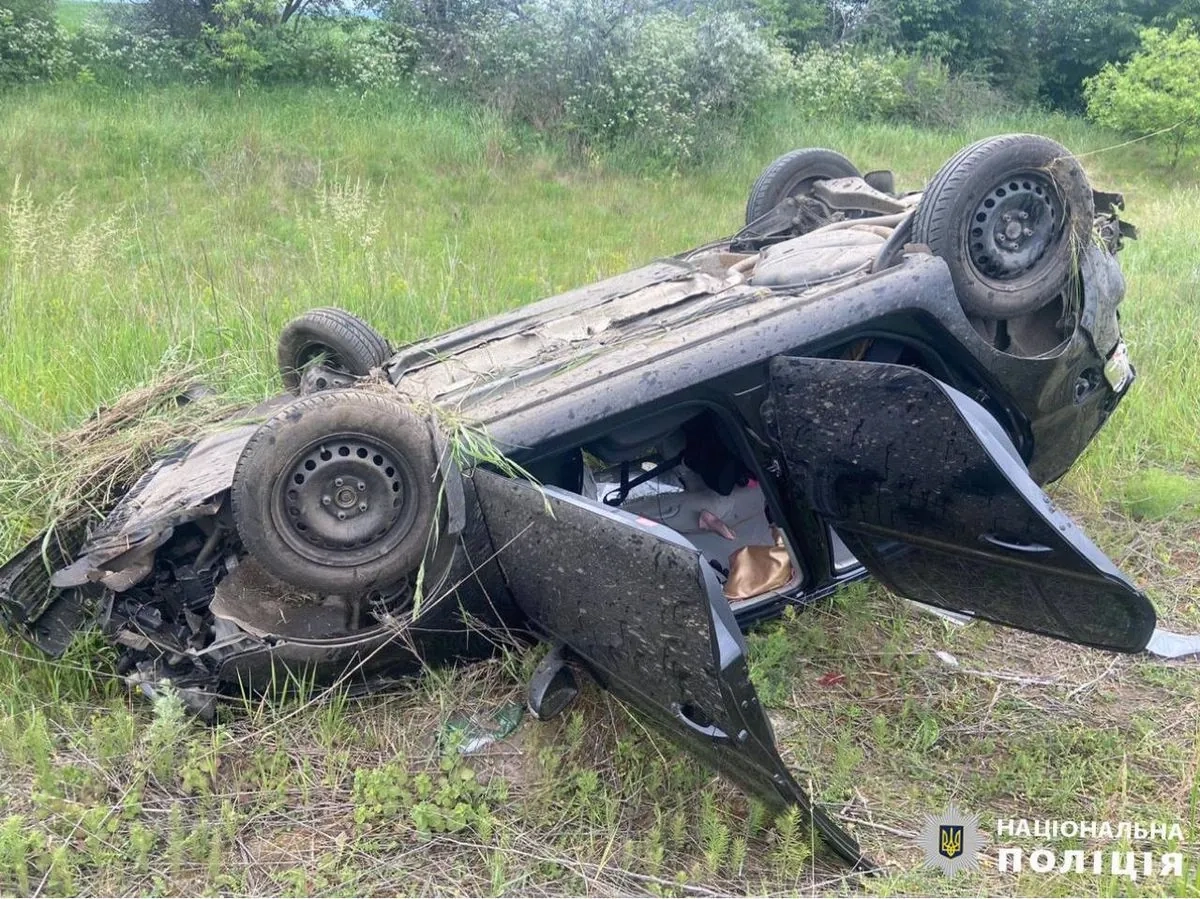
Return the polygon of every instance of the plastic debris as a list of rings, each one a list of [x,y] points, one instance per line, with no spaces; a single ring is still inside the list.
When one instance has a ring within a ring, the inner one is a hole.
[[[458,712],[451,715],[444,724],[441,738],[444,745],[463,755],[474,754],[514,733],[524,716],[525,708],[523,702],[505,702],[488,716],[471,715],[465,712]]]
[[[1195,656],[1200,656],[1200,634],[1179,634],[1156,627],[1146,648],[1146,652],[1161,658],[1172,659],[1180,659]]]

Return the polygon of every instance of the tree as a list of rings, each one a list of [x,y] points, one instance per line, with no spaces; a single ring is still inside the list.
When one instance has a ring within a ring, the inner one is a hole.
[[[872,0],[866,8],[857,11],[857,24],[853,36],[856,41],[872,48],[885,48],[943,62],[953,71],[985,75],[996,86],[1021,99],[1030,100],[1036,94],[1039,70],[1033,52],[1033,0]]]
[[[268,0],[230,3],[225,0],[135,0],[120,5],[120,15],[137,30],[150,32],[193,44],[215,32],[221,32],[232,25],[238,29],[248,20],[267,30],[290,22],[297,23],[303,18],[336,15],[343,11],[342,0]]]
[[[1045,0],[1036,4],[1034,36],[1034,46],[1040,69],[1040,95],[1054,107],[1083,112],[1082,82],[1100,71],[1106,64],[1125,61],[1138,48],[1138,31],[1149,23],[1142,17],[1157,14],[1140,0]]]
[[[1147,28],[1140,32],[1140,49],[1123,65],[1108,64],[1096,75],[1086,81],[1084,91],[1089,117],[1097,122],[1137,136],[1155,136],[1172,147],[1171,165],[1176,166],[1182,148],[1200,134],[1200,84],[1196,81],[1200,68],[1200,40],[1190,20],[1183,20],[1170,32],[1157,28]]]

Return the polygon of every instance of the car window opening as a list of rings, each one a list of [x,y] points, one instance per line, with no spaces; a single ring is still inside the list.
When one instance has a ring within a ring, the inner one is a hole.
[[[803,581],[802,569],[788,544],[784,530],[777,526],[757,473],[742,455],[713,410],[689,407],[668,410],[651,418],[625,425],[579,448],[572,454],[582,466],[570,489],[591,500],[664,525],[688,540],[716,573],[725,595],[736,609],[793,590]]]

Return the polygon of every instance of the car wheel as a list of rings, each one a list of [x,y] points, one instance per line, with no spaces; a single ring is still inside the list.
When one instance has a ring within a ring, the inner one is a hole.
[[[305,367],[318,361],[335,372],[352,376],[363,376],[388,360],[391,351],[385,338],[361,319],[343,310],[331,307],[311,310],[293,319],[283,328],[278,341],[277,354],[279,370],[284,386],[289,392],[298,393]]]
[[[440,478],[429,425],[408,408],[389,396],[352,389],[325,391],[294,400],[261,425],[245,446],[236,466],[231,493],[233,520],[246,550],[265,568],[285,582],[313,592],[358,594],[398,583],[418,568],[431,544],[438,506]]]
[[[749,224],[766,215],[787,197],[808,195],[815,181],[859,176],[859,172],[852,162],[841,154],[831,150],[815,148],[794,150],[778,158],[765,168],[753,185],[747,202],[745,220]]]
[[[913,225],[913,242],[924,244],[947,262],[961,304],[968,313],[991,319],[1007,319],[1032,313],[1065,291],[1076,271],[1079,252],[1089,239],[1094,211],[1092,192],[1079,162],[1062,145],[1041,136],[1014,134],[984,140],[962,150],[939,171],[919,201]]]

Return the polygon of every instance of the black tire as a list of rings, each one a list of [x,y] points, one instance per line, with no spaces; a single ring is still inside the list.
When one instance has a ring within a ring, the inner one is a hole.
[[[440,481],[431,432],[425,421],[390,396],[353,389],[324,391],[295,400],[267,420],[249,440],[237,462],[231,492],[233,520],[246,550],[273,575],[306,591],[357,595],[398,583],[417,569],[431,543],[437,512]]]
[[[802,196],[810,192],[814,181],[859,176],[859,171],[850,160],[841,154],[828,149],[808,148],[795,150],[779,157],[766,167],[754,183],[749,194],[744,221],[748,224],[762,217],[789,196]]]
[[[329,368],[345,374],[360,377],[386,362],[390,355],[390,348],[385,338],[368,324],[350,313],[337,308],[328,307],[311,310],[289,321],[280,334],[277,349],[278,366],[285,389],[294,394],[298,393],[304,368],[320,357]]]
[[[913,242],[926,245],[947,263],[961,304],[966,312],[989,319],[1013,318],[1035,312],[1069,288],[1076,275],[1079,251],[1090,238],[1094,211],[1092,192],[1081,166],[1068,150],[1056,142],[1038,135],[1012,134],[984,140],[963,149],[941,168],[920,199],[913,224]]]

